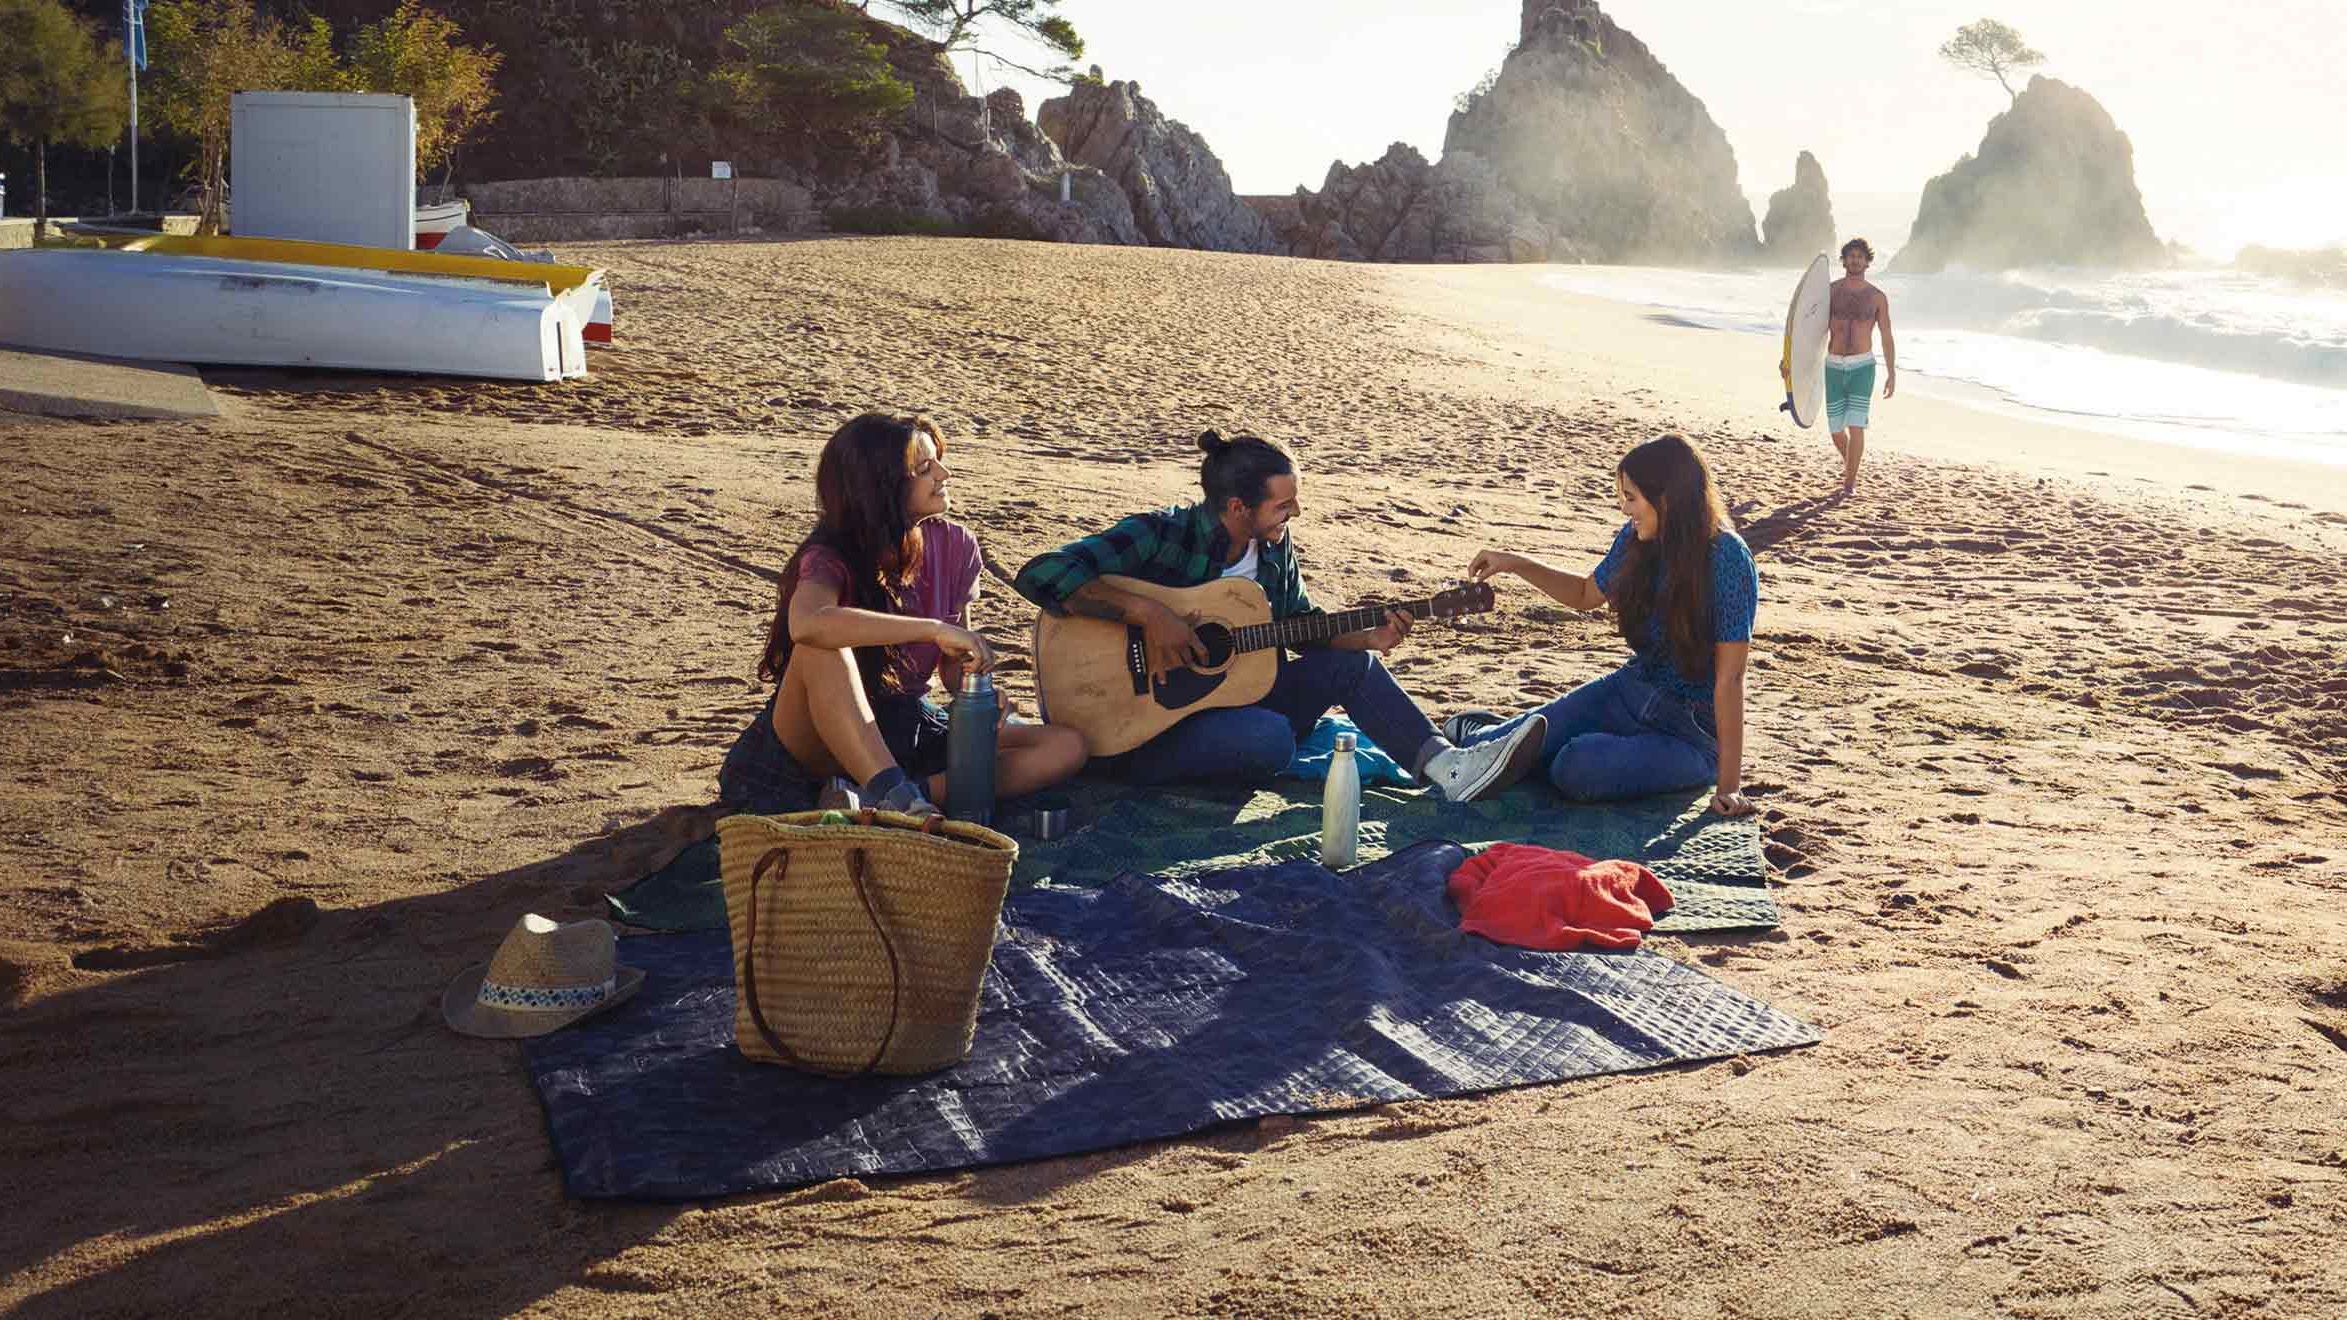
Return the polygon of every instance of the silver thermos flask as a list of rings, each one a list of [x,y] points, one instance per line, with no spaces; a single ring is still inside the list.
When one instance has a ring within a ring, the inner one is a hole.
[[[999,700],[990,674],[971,674],[949,704],[947,788],[947,811],[952,818],[982,825],[990,824],[994,813],[997,730],[1000,714]]]

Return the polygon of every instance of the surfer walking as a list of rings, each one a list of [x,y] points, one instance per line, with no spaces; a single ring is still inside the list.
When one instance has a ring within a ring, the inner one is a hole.
[[[1824,371],[1827,423],[1844,464],[1843,493],[1855,491],[1864,446],[1875,379],[1874,334],[1880,328],[1885,375],[1883,396],[1887,401],[1896,391],[1896,353],[1887,295],[1865,279],[1875,255],[1865,238],[1852,238],[1839,249],[1846,276],[1832,285],[1830,292],[1828,349]]]

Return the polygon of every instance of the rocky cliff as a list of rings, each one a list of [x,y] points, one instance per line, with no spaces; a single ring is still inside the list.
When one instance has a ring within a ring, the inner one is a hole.
[[[821,209],[829,215],[895,223],[910,220],[942,229],[1004,237],[1138,245],[1147,241],[1120,186],[1098,170],[1071,164],[1028,117],[1018,91],[1000,87],[985,99],[969,95],[938,44],[894,25],[867,19],[873,38],[886,46],[895,75],[915,88],[916,103],[864,157],[837,160],[805,180]],[[1068,175],[1069,201],[1061,202],[1061,175]]]
[[[2092,96],[2067,84],[2038,75],[1991,124],[1978,150],[1926,185],[1910,238],[1894,259],[1893,269],[1907,273],[1939,271],[1954,266],[1987,271],[2046,264],[2136,269],[2167,264],[2169,254],[2152,232],[2133,174],[2131,142]]]
[[[1099,170],[1120,189],[1141,232],[1152,245],[1255,253],[1273,251],[1277,243],[1263,218],[1234,195],[1228,175],[1206,142],[1187,126],[1165,117],[1142,93],[1137,82],[1076,83],[1067,96],[1045,100],[1038,109],[1037,125],[1068,161]]]
[[[1487,163],[1533,218],[1583,259],[1595,261],[1700,263],[1752,259],[1758,252],[1751,209],[1740,189],[1733,151],[1705,108],[1636,37],[1618,26],[1591,0],[1525,0],[1519,41],[1488,90],[1473,96],[1450,120],[1443,154],[1467,152]]]
[[[1793,185],[1772,194],[1762,225],[1762,245],[1765,258],[1779,264],[1806,265],[1819,252],[1833,252],[1836,234],[1827,181],[1821,166],[1812,154],[1804,150],[1797,158]]]
[[[1070,165],[1027,118],[1017,91],[1002,87],[983,99],[961,94],[958,82],[948,88],[925,84],[915,110],[884,140],[873,159],[814,184],[819,207],[836,217],[857,213],[922,218],[944,229],[1002,237],[1135,245],[1148,242],[1119,185],[1098,170]],[[1060,201],[1061,175],[1069,175],[1069,202]]]
[[[1271,224],[1281,251],[1304,257],[1400,262],[1530,262],[1572,258],[1573,253],[1500,182],[1493,168],[1469,152],[1453,152],[1434,166],[1408,144],[1394,143],[1380,160],[1356,167],[1333,163],[1318,194],[1300,187],[1292,198],[1249,199]]]

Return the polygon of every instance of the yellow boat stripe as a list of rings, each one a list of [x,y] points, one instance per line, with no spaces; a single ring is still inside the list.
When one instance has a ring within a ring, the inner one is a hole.
[[[123,250],[419,274],[495,279],[545,285],[557,295],[603,279],[600,268],[548,263],[510,261],[496,258],[283,239],[219,236],[159,235],[137,238],[121,245]]]

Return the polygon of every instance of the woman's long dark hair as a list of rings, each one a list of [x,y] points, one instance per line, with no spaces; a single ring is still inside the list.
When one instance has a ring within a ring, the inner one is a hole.
[[[1718,532],[1734,530],[1704,457],[1680,435],[1668,434],[1635,447],[1621,461],[1617,469],[1657,511],[1660,523],[1653,541],[1632,539],[1616,577],[1615,607],[1621,633],[1634,649],[1645,644],[1659,609],[1662,635],[1678,670],[1693,677],[1712,673],[1714,643],[1711,614],[1711,545]],[[1654,568],[1658,554],[1664,571],[1659,576]]]
[[[847,566],[849,582],[841,604],[858,608],[901,613],[902,595],[922,560],[923,533],[907,508],[909,457],[918,438],[928,436],[942,458],[947,443],[940,429],[926,416],[866,413],[841,426],[824,445],[816,470],[817,524],[790,557],[780,582],[778,603],[757,673],[762,682],[780,682],[793,651],[788,615],[808,549],[818,546],[834,552]],[[858,648],[857,661],[868,695],[895,691],[886,663],[890,647]]]

